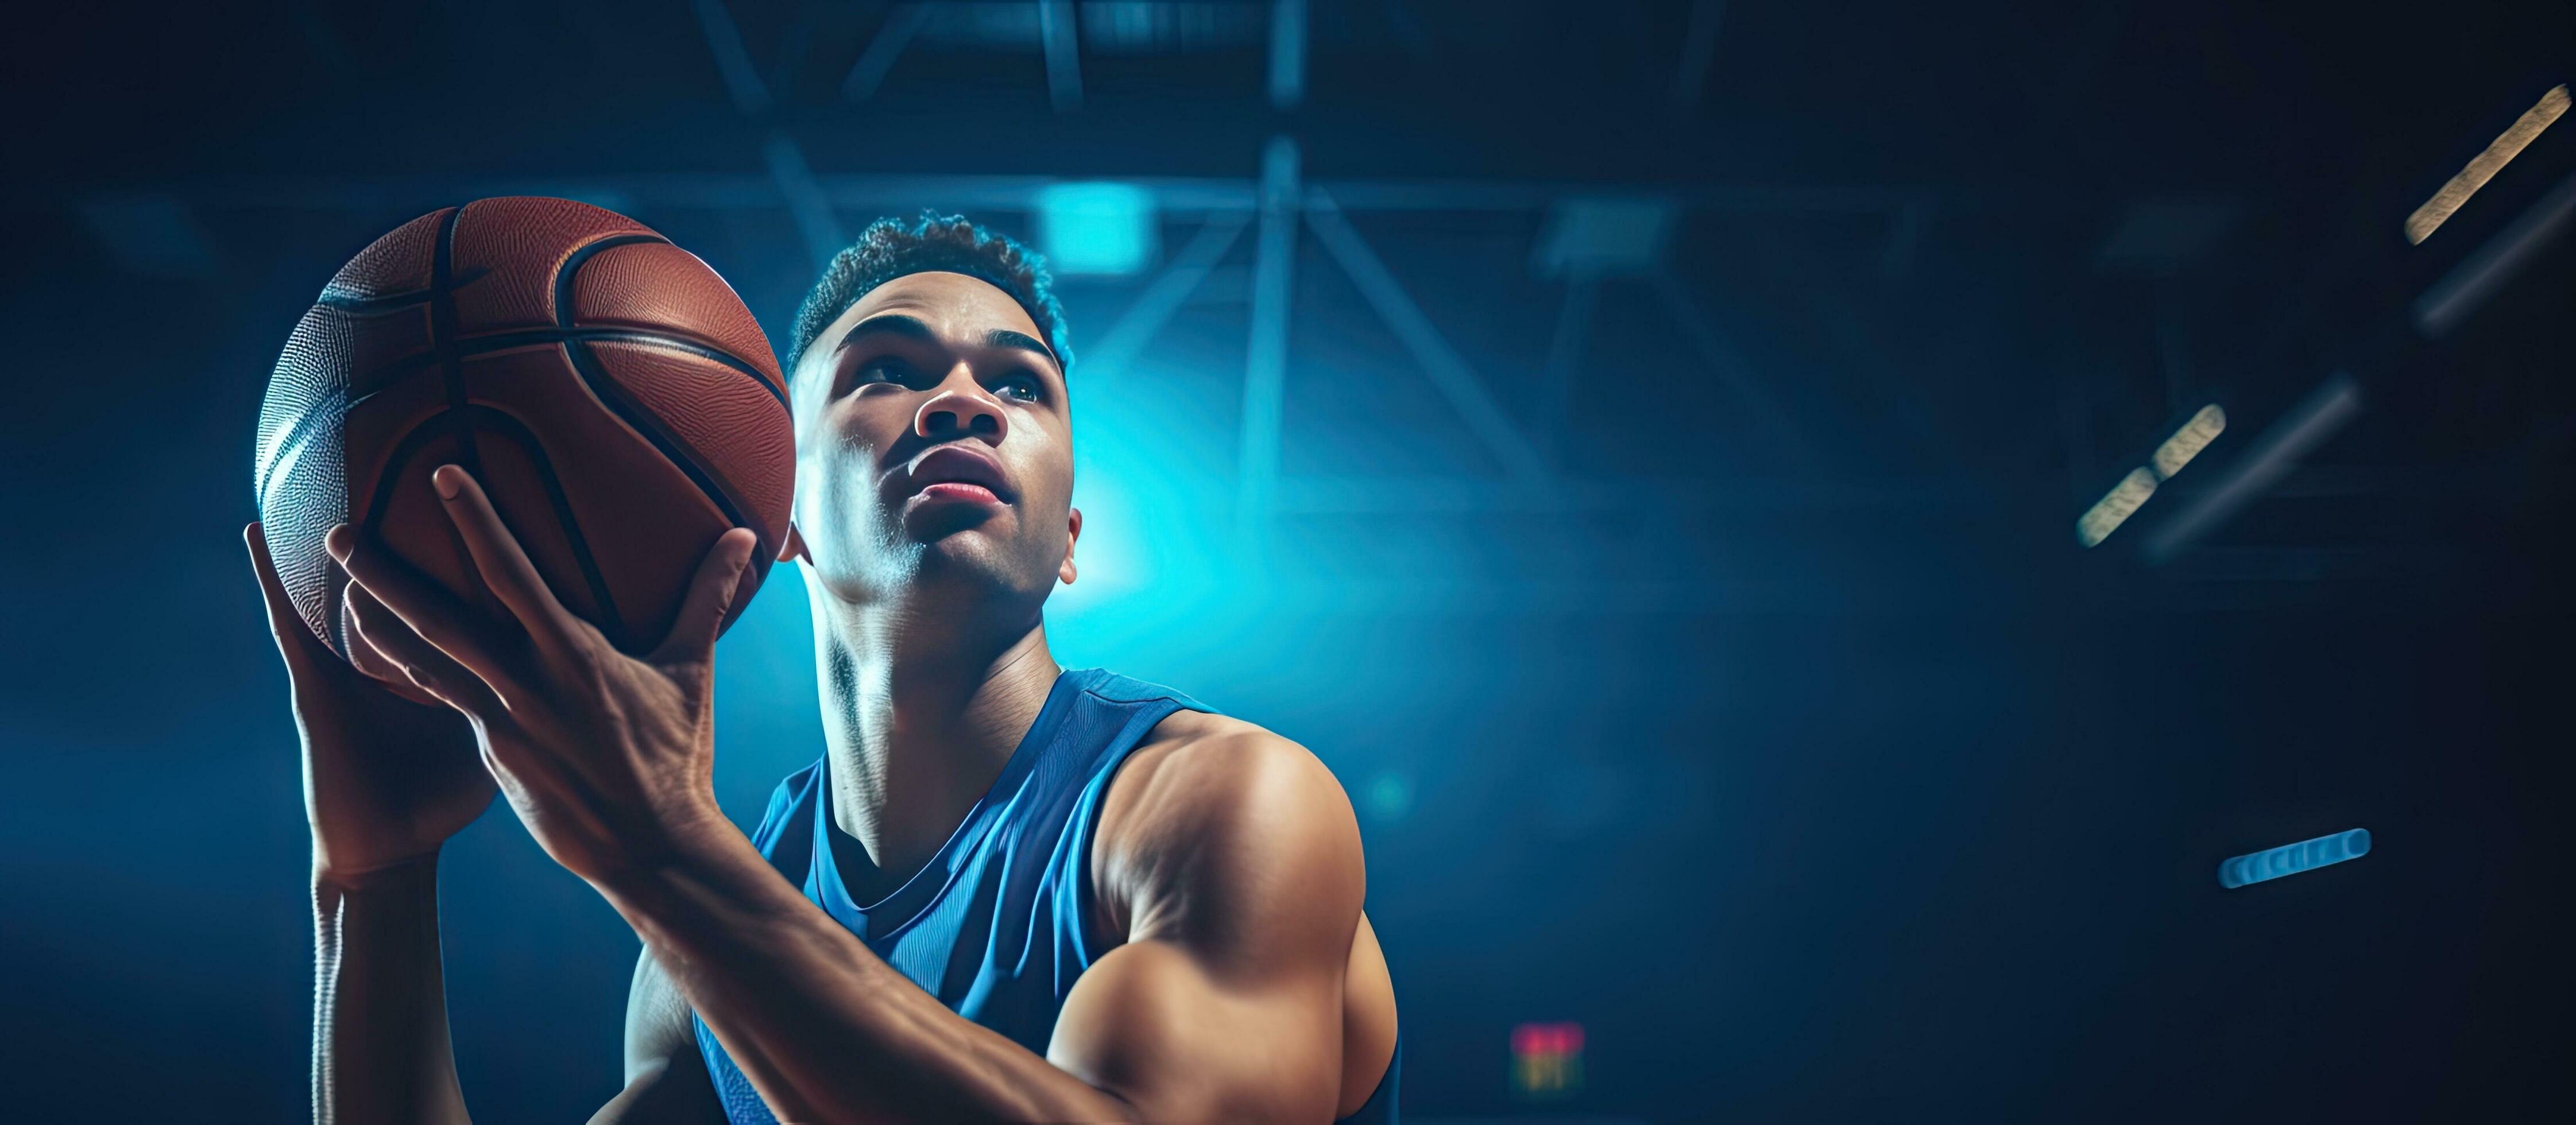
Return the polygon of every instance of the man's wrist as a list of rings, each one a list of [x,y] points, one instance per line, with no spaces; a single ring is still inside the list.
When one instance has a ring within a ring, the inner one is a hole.
[[[694,879],[738,863],[737,851],[759,857],[741,831],[710,801],[694,801],[656,815],[649,843],[626,854],[620,862],[588,879],[614,902],[622,897],[647,897],[678,879]]]
[[[659,947],[702,941],[745,924],[764,929],[782,912],[803,901],[744,835],[727,820],[719,819],[705,830],[679,834],[671,848],[588,880],[648,945]]]
[[[425,852],[354,871],[334,867],[317,856],[312,869],[312,885],[317,893],[326,893],[338,897],[351,897],[390,892],[406,892],[425,886],[435,888],[440,847],[433,847]]]

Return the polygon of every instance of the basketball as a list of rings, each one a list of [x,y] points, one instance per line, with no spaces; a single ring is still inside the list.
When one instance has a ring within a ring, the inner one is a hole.
[[[417,218],[378,239],[338,271],[292,332],[267,387],[257,437],[255,484],[264,531],[279,577],[303,620],[336,651],[415,699],[428,697],[353,648],[344,574],[323,548],[327,530],[344,521],[462,600],[507,618],[481,582],[429,479],[436,466],[455,462],[473,473],[558,599],[630,655],[650,650],[670,628],[698,565],[728,528],[750,527],[761,540],[730,609],[737,616],[764,577],[786,531],[795,465],[785,384],[764,334],[741,300],[708,265],[637,222],[595,206],[548,197],[484,198]]]

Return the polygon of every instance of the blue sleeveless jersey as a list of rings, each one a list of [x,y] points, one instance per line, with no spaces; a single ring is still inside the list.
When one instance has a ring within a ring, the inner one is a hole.
[[[1062,1005],[1081,973],[1109,948],[1084,931],[1094,897],[1088,872],[1091,838],[1111,777],[1127,755],[1158,722],[1179,710],[1212,710],[1169,689],[1095,669],[1062,671],[1042,709],[991,788],[926,866],[883,901],[863,906],[852,901],[835,861],[830,796],[822,761],[790,775],[776,790],[752,842],[786,878],[886,962],[951,1009],[1043,1056]],[[727,1116],[734,1125],[775,1125],[775,1118],[703,1022],[692,1016],[693,1029]],[[1394,1122],[1400,1047],[1368,1103],[1343,1122],[1373,1125]]]

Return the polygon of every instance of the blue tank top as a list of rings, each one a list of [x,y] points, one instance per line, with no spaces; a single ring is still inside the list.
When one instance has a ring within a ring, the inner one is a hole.
[[[1062,1006],[1078,977],[1108,948],[1085,930],[1094,896],[1088,871],[1091,839],[1111,778],[1126,756],[1156,724],[1178,710],[1213,710],[1167,688],[1094,669],[1062,671],[1032,725],[991,787],[925,867],[880,903],[855,904],[836,865],[832,837],[836,837],[823,761],[790,775],[776,790],[752,842],[786,878],[886,962],[951,1009],[1043,1056]],[[775,1125],[775,1118],[707,1026],[692,1014],[693,1029],[727,1117],[735,1125]],[[1394,1123],[1401,1044],[1373,1095],[1345,1124]]]

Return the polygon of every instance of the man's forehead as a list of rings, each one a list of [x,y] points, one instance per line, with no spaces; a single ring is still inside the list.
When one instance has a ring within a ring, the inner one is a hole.
[[[976,339],[993,329],[1005,329],[1033,336],[1043,336],[1028,312],[1006,292],[989,282],[969,275],[942,271],[929,271],[898,276],[873,289],[840,316],[817,340],[836,347],[841,335],[866,318],[883,313],[901,312],[921,320],[934,330],[960,339]]]

